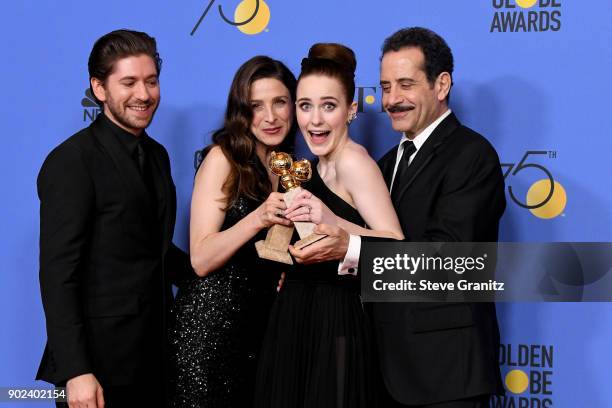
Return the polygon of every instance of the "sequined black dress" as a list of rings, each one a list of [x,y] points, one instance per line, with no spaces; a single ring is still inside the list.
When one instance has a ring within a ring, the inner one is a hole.
[[[371,338],[368,321],[359,297],[360,292],[359,281],[355,276],[338,276],[338,262],[328,262],[308,266],[298,265],[288,273],[287,278],[273,306],[261,352],[257,376],[255,407],[262,408],[369,408],[376,406],[373,390],[378,369],[373,360]],[[364,221],[356,210],[326,187],[313,165],[313,176],[306,188],[322,200],[335,214],[358,225],[363,225]]]
[[[265,238],[266,230],[262,230],[258,235],[241,247],[223,267],[203,278],[193,280],[179,289],[172,315],[169,337],[170,343],[170,407],[228,408],[252,406],[254,382],[258,356],[270,308],[276,296],[276,288],[280,274],[279,265],[259,258],[256,253],[254,243]],[[258,207],[261,203],[240,197],[226,213],[222,230],[229,228]]]

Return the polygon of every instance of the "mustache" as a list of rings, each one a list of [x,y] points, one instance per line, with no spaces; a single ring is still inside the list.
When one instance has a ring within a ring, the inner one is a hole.
[[[148,105],[152,105],[156,102],[155,101],[152,97],[148,97],[150,98],[144,99],[139,98],[131,99],[132,100],[128,101],[128,104],[132,104],[145,105],[150,106]]]
[[[132,105],[141,106],[145,106],[147,107],[152,106],[155,104],[151,101],[133,101],[126,104],[129,106],[134,106]]]
[[[388,107],[387,110],[389,113],[406,112],[414,109],[414,106],[409,105],[405,105],[397,104],[398,105],[393,105]]]

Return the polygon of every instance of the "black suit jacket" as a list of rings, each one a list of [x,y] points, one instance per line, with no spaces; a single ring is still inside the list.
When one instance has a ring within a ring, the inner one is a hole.
[[[503,392],[498,362],[499,334],[494,303],[375,303],[372,307],[382,374],[388,392],[398,401],[404,404],[425,404],[464,398],[477,395]],[[504,182],[498,157],[494,149],[485,138],[460,123],[452,112],[433,132],[419,150],[403,179],[399,180],[399,190],[394,205],[407,241],[422,242],[497,242],[499,221],[505,208]],[[380,159],[379,164],[388,186],[391,180],[397,154],[397,146]],[[362,237],[362,250],[380,239]]]
[[[93,373],[103,386],[120,386],[148,380],[162,382],[163,374],[166,312],[172,297],[170,282],[187,275],[190,267],[188,256],[172,244],[176,207],[175,188],[171,177],[169,158],[163,146],[143,134],[155,191],[147,189],[136,164],[105,118],[99,117],[88,127],[69,138],[53,150],[45,160],[38,177],[38,193],[40,200],[40,282],[48,339],[36,379],[58,384],[83,373]]]

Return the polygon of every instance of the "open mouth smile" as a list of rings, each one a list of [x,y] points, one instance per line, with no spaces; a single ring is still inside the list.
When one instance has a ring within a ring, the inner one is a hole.
[[[147,104],[145,105],[128,105],[127,108],[130,111],[135,113],[139,116],[144,116],[149,115],[150,112],[153,105],[154,104]]]
[[[320,144],[325,143],[326,140],[330,133],[330,131],[308,131],[309,136],[311,140],[314,144]]]

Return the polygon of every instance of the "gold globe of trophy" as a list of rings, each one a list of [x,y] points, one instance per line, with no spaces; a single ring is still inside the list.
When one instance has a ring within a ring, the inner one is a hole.
[[[310,222],[295,222],[293,226],[287,226],[276,224],[270,227],[265,240],[258,241],[255,245],[259,257],[288,264],[293,264],[293,261],[288,251],[288,249],[295,227],[301,239],[295,243],[294,247],[301,249],[325,237],[325,235],[312,233],[316,225]],[[286,191],[284,194],[284,201],[289,208],[294,198],[301,190],[300,183],[310,180],[312,173],[310,162],[305,159],[294,162],[289,154],[281,152],[272,152],[270,157],[269,166],[273,173],[280,177],[280,183]]]

